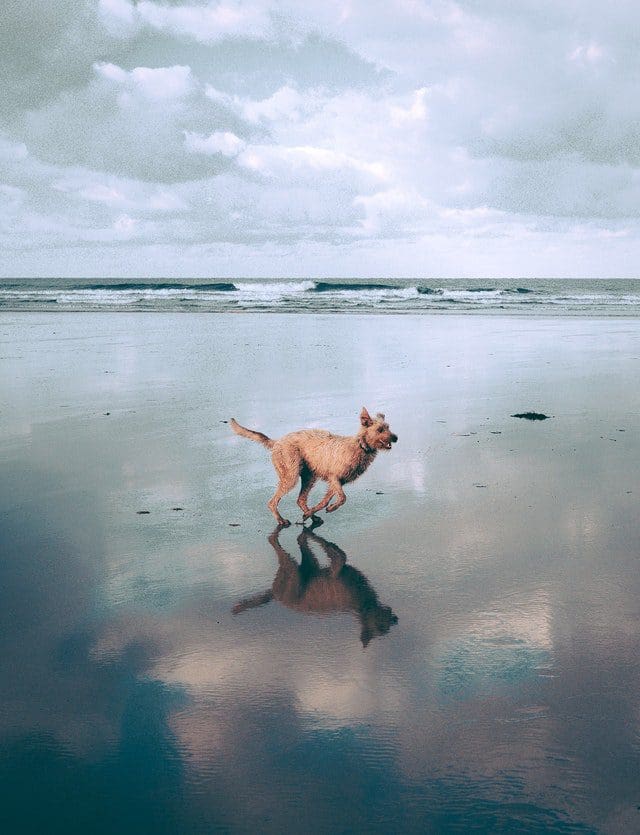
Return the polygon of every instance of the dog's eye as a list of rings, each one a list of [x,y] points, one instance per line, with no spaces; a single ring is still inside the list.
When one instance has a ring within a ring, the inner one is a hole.
[[[383,427],[378,427],[377,430],[378,434],[379,433],[383,432]]]

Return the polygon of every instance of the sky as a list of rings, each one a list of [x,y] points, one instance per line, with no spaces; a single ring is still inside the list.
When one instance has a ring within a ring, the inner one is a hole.
[[[281,277],[637,277],[640,242],[640,7],[636,0],[600,0],[282,0],[46,0],[4,0],[0,42],[0,276]]]

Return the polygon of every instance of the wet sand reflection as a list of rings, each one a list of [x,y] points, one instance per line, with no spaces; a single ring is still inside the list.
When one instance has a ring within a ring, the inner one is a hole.
[[[347,555],[339,546],[313,532],[323,521],[314,516],[312,524],[304,529],[297,538],[301,559],[300,564],[283,548],[279,541],[280,526],[276,528],[267,539],[278,557],[278,569],[270,589],[238,602],[232,609],[234,614],[264,605],[274,599],[288,608],[301,613],[322,615],[338,612],[352,612],[360,623],[360,640],[365,648],[374,637],[387,634],[392,626],[399,621],[390,606],[381,604],[376,593],[366,576],[358,569],[347,563]],[[322,567],[312,548],[312,543],[320,548],[329,561],[329,566]]]

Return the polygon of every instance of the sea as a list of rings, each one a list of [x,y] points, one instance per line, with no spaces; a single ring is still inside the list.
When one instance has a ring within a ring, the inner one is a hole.
[[[232,312],[255,311],[297,313],[467,313],[560,316],[592,316],[633,317],[640,315],[640,279],[429,279],[365,280],[361,279],[319,280],[302,278],[285,280],[231,278],[222,280],[188,279],[145,280],[57,278],[53,279],[15,278],[0,281],[0,311],[113,311],[118,310]]]

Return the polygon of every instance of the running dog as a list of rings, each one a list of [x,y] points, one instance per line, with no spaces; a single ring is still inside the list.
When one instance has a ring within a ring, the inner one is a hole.
[[[342,485],[355,481],[370,466],[379,450],[389,450],[398,439],[390,430],[383,414],[379,413],[373,419],[364,406],[360,415],[360,429],[355,436],[339,436],[320,429],[302,430],[290,433],[277,440],[271,439],[262,433],[245,428],[232,418],[229,423],[235,433],[260,443],[272,452],[272,459],[279,481],[276,491],[268,505],[279,526],[287,527],[291,523],[282,517],[278,509],[279,502],[283,496],[292,490],[301,478],[301,487],[297,502],[303,513],[303,521],[325,508],[328,513],[335,511],[347,501]],[[317,480],[324,480],[328,485],[328,490],[322,500],[311,509],[306,502],[309,494]]]

